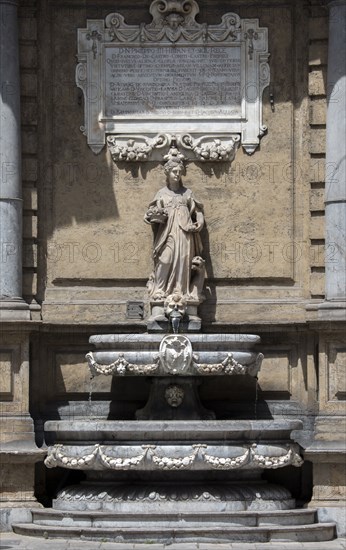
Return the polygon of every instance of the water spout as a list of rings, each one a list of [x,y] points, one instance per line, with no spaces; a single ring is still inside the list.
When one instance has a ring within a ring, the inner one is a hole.
[[[182,315],[178,310],[176,306],[171,313],[169,318],[172,326],[173,331],[176,335],[179,331],[179,328],[182,317]]]

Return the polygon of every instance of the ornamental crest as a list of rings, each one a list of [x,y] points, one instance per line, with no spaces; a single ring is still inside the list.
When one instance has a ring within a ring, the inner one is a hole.
[[[191,342],[188,338],[182,335],[169,335],[163,338],[161,342],[159,351],[161,364],[164,370],[168,374],[183,374],[188,370],[191,363],[193,354]]]

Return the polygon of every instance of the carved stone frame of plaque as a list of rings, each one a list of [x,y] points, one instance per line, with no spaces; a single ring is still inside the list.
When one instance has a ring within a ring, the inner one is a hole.
[[[86,136],[88,144],[94,153],[99,153],[107,142],[114,161],[133,161],[162,160],[173,140],[187,159],[205,161],[232,161],[240,143],[247,153],[253,154],[267,128],[262,124],[262,94],[270,79],[267,28],[260,28],[258,19],[242,19],[235,13],[224,14],[219,25],[200,24],[195,20],[200,8],[195,0],[154,0],[150,5],[151,24],[127,25],[122,14],[112,13],[103,20],[87,20],[87,28],[78,30],[78,63],[76,71],[76,84],[83,90],[85,103],[85,122],[81,129]]]

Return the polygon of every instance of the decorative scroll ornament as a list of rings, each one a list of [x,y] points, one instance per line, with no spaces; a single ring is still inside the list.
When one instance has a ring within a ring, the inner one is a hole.
[[[144,162],[150,160],[163,160],[167,162],[173,158],[178,158],[184,161],[191,160],[203,162],[232,162],[238,149],[240,141],[240,135],[230,135],[210,136],[206,135],[195,139],[189,134],[173,136],[166,134],[160,134],[154,137],[149,137],[132,134],[134,135],[109,135],[107,138],[107,144],[111,155],[114,162],[128,161],[135,162]],[[166,151],[169,143],[175,143],[174,147],[171,145],[167,153],[163,155],[161,150]]]
[[[100,153],[106,142],[106,136],[112,136],[107,142],[114,161],[143,162],[148,160],[161,161],[169,148],[169,138],[175,136],[188,160],[232,162],[239,143],[249,155],[258,147],[264,126],[262,120],[262,95],[270,80],[267,28],[259,27],[258,19],[243,19],[234,13],[223,14],[220,24],[212,25],[195,21],[200,8],[195,0],[154,0],[150,7],[152,22],[129,26],[120,13],[111,13],[104,19],[87,20],[87,28],[78,29],[78,64],[76,70],[76,83],[84,93],[84,122],[80,126],[94,154]],[[175,75],[173,84],[171,74]]]
[[[240,142],[240,135],[228,136],[222,136],[227,139],[223,141],[219,138],[212,139],[205,136],[196,140],[189,134],[185,134],[179,140],[183,148],[189,149],[193,152],[197,160],[204,162],[207,161],[233,161]]]
[[[151,154],[154,149],[158,149],[167,145],[168,140],[168,136],[163,135],[159,135],[152,139],[150,139],[144,136],[121,136],[119,141],[119,136],[111,135],[107,137],[107,144],[114,162],[123,161],[129,162],[133,161],[142,162],[149,160]],[[122,141],[128,137],[126,144]]]
[[[213,42],[234,41],[240,38],[240,18],[235,14],[227,14],[223,16],[221,25],[217,26],[209,26],[205,24],[200,24],[195,21],[196,16],[199,12],[199,8],[196,0],[154,0],[151,5],[149,10],[153,19],[151,23],[138,26],[131,26],[126,24],[123,17],[117,13],[113,13],[107,16],[106,21],[106,27],[109,29],[108,34],[109,39],[113,42],[161,42],[167,41],[171,43],[184,42],[194,42],[198,41],[205,43],[209,40]]]
[[[212,454],[213,447],[200,443],[191,446],[190,451],[187,447],[171,447],[166,454],[163,454],[165,447],[158,447],[154,445],[143,445],[137,448],[125,446],[105,446],[97,444],[90,448],[80,448],[76,447],[69,451],[77,454],[68,454],[63,445],[57,444],[48,448],[48,454],[45,460],[45,465],[49,468],[60,466],[68,469],[85,470],[91,469],[98,470],[128,470],[132,469],[143,470],[178,470],[201,469],[230,470],[252,467],[264,469],[275,469],[291,465],[299,468],[303,462],[298,451],[298,446],[294,444],[280,445],[270,445],[270,449],[275,450],[275,454],[266,455],[259,452],[257,444],[245,445],[237,448],[239,455],[233,457],[232,446],[226,447],[217,447],[218,451],[222,456]]]

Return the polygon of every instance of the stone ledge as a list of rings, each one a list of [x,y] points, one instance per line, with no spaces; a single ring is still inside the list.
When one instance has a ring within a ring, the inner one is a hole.
[[[8,443],[0,443],[0,464],[9,463],[34,463],[44,459],[47,453],[46,449],[41,449],[36,446],[33,441],[12,441]]]
[[[315,441],[312,445],[303,451],[304,458],[313,462],[314,463],[345,463],[346,453],[346,442],[342,441]]]

